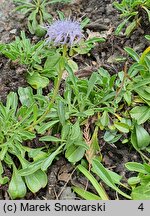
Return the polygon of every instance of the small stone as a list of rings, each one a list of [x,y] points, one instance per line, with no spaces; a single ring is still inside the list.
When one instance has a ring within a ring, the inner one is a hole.
[[[105,52],[101,52],[102,59],[103,58],[107,55],[106,54]]]
[[[111,22],[109,18],[105,18],[103,22],[105,22],[102,24],[110,24]]]
[[[113,8],[112,4],[108,4],[106,8],[107,12],[107,14],[112,14],[114,12],[114,8]]]
[[[4,27],[0,27],[0,32],[1,34],[4,30]]]
[[[17,30],[18,29],[13,29],[9,32],[12,34],[16,34]]]

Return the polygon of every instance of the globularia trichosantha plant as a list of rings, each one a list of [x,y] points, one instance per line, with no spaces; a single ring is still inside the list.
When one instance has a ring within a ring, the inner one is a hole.
[[[52,162],[55,157],[60,153],[65,144],[67,153],[69,159],[70,151],[70,144],[74,145],[72,149],[76,150],[76,144],[78,148],[76,155],[78,156],[75,161],[71,156],[69,160],[74,162],[80,160],[88,148],[86,144],[83,140],[78,121],[73,125],[71,122],[64,125],[65,121],[61,118],[62,114],[62,110],[58,111],[55,106],[59,106],[58,110],[64,106],[60,99],[56,103],[56,99],[58,93],[60,84],[64,70],[68,68],[69,75],[72,76],[71,80],[75,79],[74,78],[72,67],[69,63],[69,54],[70,50],[77,46],[83,37],[82,30],[79,23],[71,20],[64,20],[62,21],[57,21],[51,26],[47,27],[47,42],[41,41],[35,45],[32,45],[29,39],[27,39],[24,32],[21,32],[21,38],[17,37],[15,41],[10,44],[2,44],[0,48],[3,54],[13,60],[17,60],[19,64],[26,65],[30,76],[28,79],[32,78],[32,70],[38,70],[40,67],[41,61],[45,56],[45,45],[48,53],[50,48],[57,50],[57,70],[58,75],[55,81],[54,90],[48,97],[43,97],[41,87],[37,86],[37,94],[33,95],[31,88],[19,88],[18,92],[21,105],[20,107],[18,103],[18,97],[16,93],[10,93],[7,98],[7,101],[5,107],[1,102],[0,116],[1,120],[0,122],[1,126],[0,135],[0,158],[2,163],[0,165],[1,184],[5,184],[10,181],[8,191],[12,199],[24,197],[28,188],[30,190],[34,193],[47,185],[47,177],[45,172]],[[36,137],[36,133],[41,135],[40,141],[56,143],[53,149],[48,148],[48,144],[44,147],[33,149],[22,145],[23,142],[27,140],[32,140]],[[46,131],[56,124],[59,122],[63,125],[62,132],[62,137],[58,138],[52,135],[46,135]],[[1,177],[5,174],[3,168],[4,163],[14,171],[10,180],[7,177]],[[74,133],[78,130],[78,137],[71,136],[72,142],[66,143],[69,136]],[[14,157],[18,159],[19,165],[15,163]],[[89,42],[91,48],[93,42]],[[59,147],[57,143],[62,143]],[[49,36],[53,34],[53,38]]]
[[[4,165],[14,170],[10,181],[9,188],[9,193],[12,198],[20,198],[25,196],[27,188],[35,193],[47,184],[46,170],[59,153],[63,152],[68,161],[74,164],[82,160],[82,166],[78,166],[79,171],[83,173],[96,189],[97,195],[95,196],[89,192],[84,193],[82,188],[74,187],[75,192],[87,199],[109,199],[104,189],[96,178],[98,177],[111,188],[128,199],[131,199],[129,187],[127,187],[128,195],[119,189],[126,186],[121,183],[121,176],[105,168],[102,164],[101,148],[99,144],[99,139],[103,140],[111,145],[115,145],[118,141],[121,144],[132,146],[141,154],[145,161],[149,161],[149,158],[144,153],[149,151],[149,134],[143,124],[149,119],[149,47],[140,56],[132,49],[128,47],[124,48],[132,58],[136,61],[129,69],[125,68],[117,74],[111,75],[105,69],[101,68],[91,74],[90,79],[80,79],[74,75],[74,71],[76,71],[78,66],[74,60],[73,56],[77,54],[86,54],[93,47],[95,42],[103,40],[99,38],[85,40],[83,36],[82,30],[76,21],[64,20],[54,22],[51,26],[47,26],[47,39],[34,45],[28,40],[22,31],[21,38],[17,38],[15,44],[1,45],[1,52],[20,64],[26,65],[28,74],[27,79],[31,86],[35,88],[34,93],[30,87],[26,88],[19,88],[18,93],[9,93],[6,105],[1,104],[1,144],[0,184],[6,184],[9,180],[5,173]],[[43,96],[42,88],[46,86],[51,78],[54,80],[54,87],[47,96]],[[36,136],[42,144],[41,148],[30,148],[21,144],[29,141],[33,143]],[[58,94],[62,75],[65,70],[68,74],[64,81],[65,88],[61,95]],[[42,77],[47,78],[46,85],[42,79]],[[94,129],[90,130],[90,120],[93,128]],[[99,130],[104,134],[99,137]],[[142,86],[145,89],[138,89]],[[23,45],[28,44],[28,48]],[[38,183],[36,186],[33,181]]]

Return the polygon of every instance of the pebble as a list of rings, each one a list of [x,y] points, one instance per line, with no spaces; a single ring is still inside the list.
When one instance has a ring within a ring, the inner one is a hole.
[[[0,32],[1,34],[4,30],[4,27],[0,27]]]
[[[13,29],[9,32],[12,34],[16,34],[17,30],[18,29]]]
[[[113,8],[112,4],[108,4],[106,8],[107,14],[113,14],[114,12],[114,8]]]
[[[106,18],[102,21],[106,24],[110,24],[111,22],[112,21],[108,18]]]

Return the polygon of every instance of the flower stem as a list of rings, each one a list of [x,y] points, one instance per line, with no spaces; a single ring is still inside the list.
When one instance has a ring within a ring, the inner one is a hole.
[[[63,48],[63,57],[65,58],[67,55],[67,45],[64,45]]]
[[[63,73],[64,71],[64,67],[61,67],[60,65],[60,70],[58,76],[56,85],[54,89],[53,95],[49,104],[48,105],[48,106],[45,111],[39,119],[38,119],[29,126],[25,128],[28,130],[33,130],[34,126],[43,121],[46,116],[50,111],[56,99],[56,97],[58,93],[60,85],[62,78]]]

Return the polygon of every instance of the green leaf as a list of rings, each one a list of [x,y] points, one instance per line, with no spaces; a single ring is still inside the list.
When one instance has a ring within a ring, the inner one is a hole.
[[[131,105],[132,99],[132,93],[130,91],[126,91],[123,96],[129,107]]]
[[[37,89],[46,87],[49,83],[49,79],[43,76],[41,76],[38,72],[34,72],[33,75],[28,74],[27,78],[27,82],[34,88]]]
[[[104,135],[104,140],[107,142],[109,142],[114,139],[116,134],[114,134],[114,133],[110,131],[106,131]]]
[[[150,173],[150,165],[145,163],[144,166],[145,170],[149,173]]]
[[[111,178],[115,184],[120,184],[120,182],[122,178],[123,177],[114,172],[110,170],[106,169]]]
[[[96,152],[100,152],[100,149],[98,135],[98,127],[95,127],[91,140],[91,146],[93,151],[94,151],[93,153],[95,156]]]
[[[61,142],[65,140],[63,140],[53,136],[44,136],[40,138],[39,141],[53,142]]]
[[[145,38],[148,40],[150,40],[150,35],[145,35]]]
[[[139,186],[132,190],[132,191],[131,195],[133,200],[150,200],[150,186],[148,185],[142,185],[140,186]]]
[[[19,87],[18,89],[19,99],[21,102],[21,104],[28,107],[32,105],[31,104],[35,103],[34,102],[33,93],[33,91],[31,87],[22,88],[24,87]]]
[[[144,89],[137,89],[137,88],[134,90],[137,94],[138,92],[138,94],[150,107],[150,93],[148,92]],[[146,87],[145,86],[145,88],[146,88]]]
[[[38,108],[37,104],[34,104],[33,107],[33,122],[35,123],[38,117]]]
[[[0,159],[1,161],[4,160],[4,159],[9,147],[7,145],[3,147],[2,146],[0,153]]]
[[[107,194],[103,188],[92,174],[81,165],[78,165],[77,168],[78,168],[80,172],[82,172],[85,176],[91,183],[96,190],[98,194],[102,200],[107,200],[109,199]]]
[[[81,139],[78,140],[72,143],[76,146],[79,146],[84,148],[85,150],[89,150],[89,146],[87,144],[84,140],[79,140]],[[70,147],[70,146],[69,145],[69,147]]]
[[[53,120],[53,121],[41,123],[41,125],[36,127],[37,132],[40,134],[44,134],[46,131],[47,130],[52,128],[55,124],[59,122],[59,120]]]
[[[60,59],[60,54],[58,53],[53,54],[55,53],[52,53],[52,54],[48,56],[46,60],[44,65],[44,69],[49,69],[49,70],[55,67],[56,67],[56,66],[58,63]]]
[[[135,61],[139,62],[140,61],[140,57],[133,49],[129,47],[125,47],[124,49]]]
[[[37,25],[35,29],[35,35],[41,38],[41,37],[45,36],[46,32],[45,28],[40,25]]]
[[[148,132],[140,125],[136,125],[135,127],[137,142],[138,148],[143,149],[149,145],[150,143],[150,136]]]
[[[150,108],[147,106],[137,106],[133,108],[130,112],[131,117],[136,120],[138,125],[142,124],[148,120],[149,118],[150,120]]]
[[[150,77],[147,77],[140,80],[142,81],[139,81],[139,79],[137,83],[133,83],[133,88],[132,86],[131,90],[141,90],[140,87],[142,87],[148,84],[150,84]],[[142,88],[142,90],[143,90],[143,89]]]
[[[6,106],[7,112],[9,109],[13,109],[13,113],[15,114],[18,104],[18,98],[16,93],[12,92],[10,92],[7,96]]]
[[[72,187],[73,191],[83,198],[83,199],[88,200],[101,200],[101,197],[100,197],[96,195],[81,188],[77,187]]]
[[[137,145],[137,140],[136,136],[135,129],[131,132],[131,142],[133,146],[136,150],[139,150],[138,143]]]
[[[71,125],[70,124],[67,124],[63,125],[61,133],[61,137],[64,141],[65,138],[66,140],[69,134],[71,129]]]
[[[148,8],[144,6],[141,7],[147,12],[149,23],[150,21],[150,10],[148,10]]]
[[[93,159],[92,164],[92,171],[94,171],[94,173],[95,173],[110,187],[116,191],[123,196],[129,199],[131,199],[131,197],[126,194],[119,189],[114,183],[110,175],[103,165],[96,159]]]
[[[35,163],[36,162],[43,159],[47,158],[48,154],[45,152],[41,150],[45,148],[46,147],[41,147],[43,148],[30,149],[28,153],[28,155],[31,159],[32,157]]]
[[[128,125],[125,123],[119,122],[115,122],[114,125],[118,130],[124,133],[128,133],[130,128],[129,125]]]
[[[129,162],[125,164],[125,166],[128,170],[141,173],[146,174],[148,173],[145,169],[143,164],[142,164],[135,162]]]
[[[135,28],[136,30],[137,24],[137,20],[135,20],[131,22],[127,27],[125,33],[126,36],[130,36],[130,35],[134,30]]]
[[[129,19],[130,18],[123,20],[118,26],[115,31],[115,35],[119,35],[119,34],[128,21]]]
[[[7,177],[2,177],[3,171],[3,167],[1,161],[0,162],[0,185],[2,185],[6,184],[9,180],[9,178]]]
[[[72,83],[73,83],[75,94],[78,95],[79,93],[78,85],[77,84],[77,79],[74,74],[71,67],[67,64],[66,63],[65,68],[67,71],[69,75],[69,77]]]
[[[22,139],[25,140],[31,140],[35,138],[37,136],[33,133],[28,131],[23,130],[21,131],[22,130],[18,131],[18,134],[21,135]]]
[[[87,109],[89,110],[85,110],[83,113],[87,116],[93,116],[94,114],[94,109]]]
[[[92,44],[96,42],[105,42],[105,39],[104,38],[94,37],[93,38],[86,40],[86,44],[88,44],[88,45]]]
[[[62,147],[66,144],[62,144],[62,145],[58,147],[56,151],[54,151],[51,155],[50,153],[49,157],[44,160],[41,166],[41,169],[44,171],[46,171],[48,167],[52,164],[53,161],[56,157],[62,150]]]
[[[85,148],[81,146],[78,146],[72,145],[68,148],[67,149],[65,155],[65,156],[68,160],[68,161],[72,163],[76,163],[78,161],[82,159],[85,153]]]
[[[59,100],[58,102],[58,106],[57,110],[60,123],[63,125],[64,125],[66,120],[65,115],[65,107],[63,102]]]
[[[22,177],[19,175],[17,170],[15,166],[13,164],[13,174],[11,180],[9,184],[8,192],[11,198],[11,199],[22,198],[25,196],[27,191],[26,192],[26,187]]]
[[[74,140],[78,139],[79,135],[80,137],[81,129],[80,131],[79,121],[78,121],[73,125],[72,126],[70,138],[70,140]]]
[[[135,185],[140,183],[140,178],[138,177],[132,177],[128,179],[128,184],[131,186],[135,186]]]
[[[115,130],[115,132],[110,131],[106,131],[104,135],[104,140],[109,143],[115,143],[116,142],[121,138],[122,134],[117,134]]]
[[[87,17],[85,17],[81,22],[80,24],[82,28],[83,29],[90,21],[91,20]]]
[[[93,159],[92,164],[92,170],[95,174],[96,172],[98,176],[110,187],[114,188],[116,187],[113,181],[108,172],[105,168],[97,159]]]
[[[88,98],[95,85],[95,84],[97,81],[97,73],[93,72],[88,82],[88,86],[86,98]]]
[[[3,177],[0,175],[0,185],[4,185],[9,182],[9,178],[7,176]]]
[[[64,71],[65,66],[66,62],[66,60],[64,56],[61,56],[59,60],[58,65],[59,71]]]
[[[44,160],[43,159],[30,163],[28,162],[25,167],[19,170],[18,173],[20,176],[26,176],[30,175],[34,173],[41,168],[41,165],[45,159]]]
[[[41,170],[37,170],[36,172],[30,175],[26,176],[25,177],[25,181],[27,186],[32,193],[36,193],[37,192],[42,188],[44,188],[47,184],[47,177],[46,173]]]
[[[100,119],[100,121],[103,127],[104,127],[108,126],[109,122],[109,116],[107,111],[104,111]]]
[[[63,12],[61,11],[59,11],[57,10],[58,15],[60,20],[64,20],[65,18],[65,16]],[[59,0],[59,1],[60,1],[61,0]],[[50,1],[50,3],[51,3],[51,2]]]
[[[32,115],[30,115],[33,111],[33,105],[34,105],[33,103],[30,107],[26,108],[27,107],[21,107],[20,110],[22,108],[23,112],[21,113],[20,111],[20,115],[21,114],[23,113],[24,114],[20,116],[19,114],[19,118],[22,120],[19,121],[19,125],[20,125],[27,121],[28,120],[30,119],[28,118]],[[31,123],[29,121],[27,122]]]
[[[68,64],[72,70],[73,72],[77,72],[78,70],[78,66],[76,62],[70,59],[69,61],[68,59]]]

